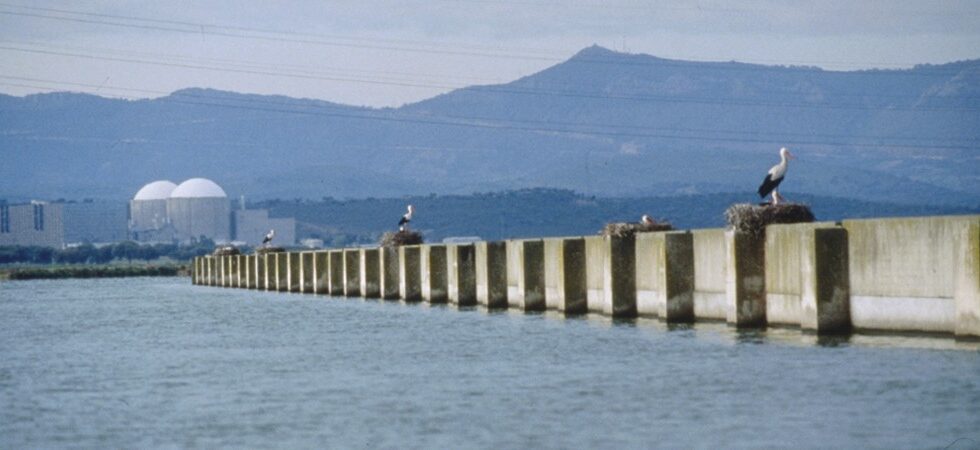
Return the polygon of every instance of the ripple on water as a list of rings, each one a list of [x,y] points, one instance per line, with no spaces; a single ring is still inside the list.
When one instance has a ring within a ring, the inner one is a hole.
[[[68,280],[3,283],[0,290],[0,447],[364,447],[756,447],[943,447],[964,436],[979,441],[980,359],[976,344],[958,343],[948,338],[869,336],[825,339],[790,329],[735,331],[723,324],[669,325],[646,319],[623,321],[591,316],[566,318],[558,313],[525,314],[512,310],[488,313],[484,310],[189,286],[185,279],[146,278],[119,280]]]

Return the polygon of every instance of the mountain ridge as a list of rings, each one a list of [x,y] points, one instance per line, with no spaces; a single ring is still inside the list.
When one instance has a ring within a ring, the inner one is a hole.
[[[791,165],[784,191],[892,202],[977,205],[980,192],[978,152],[980,109],[974,78],[980,76],[980,60],[883,71],[832,72],[820,68],[768,66],[730,62],[693,62],[619,53],[593,45],[560,64],[505,84],[466,87],[394,109],[351,106],[321,100],[188,88],[151,100],[114,100],[87,94],[55,93],[22,97],[0,96],[0,147],[9,162],[0,167],[0,197],[58,198],[69,192],[96,198],[126,198],[148,181],[203,176],[214,179],[231,193],[261,198],[357,197],[469,192],[546,187],[612,196],[739,191],[751,195],[784,144],[802,157]]]

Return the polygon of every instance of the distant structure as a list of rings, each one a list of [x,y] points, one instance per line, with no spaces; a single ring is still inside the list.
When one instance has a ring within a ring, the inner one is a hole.
[[[258,209],[248,210],[243,208],[232,212],[234,234],[233,241],[253,246],[261,245],[263,238],[269,230],[275,230],[275,242],[279,245],[287,246],[292,245],[296,242],[296,222],[294,218],[268,218],[269,211],[265,209]]]
[[[166,204],[167,217],[173,227],[174,237],[178,242],[188,242],[203,236],[218,242],[227,242],[231,239],[230,224],[230,202],[224,190],[214,182],[205,178],[193,178],[185,181],[179,185],[171,192]]]
[[[275,229],[277,245],[290,246],[296,243],[296,221],[292,218],[268,218],[268,210],[245,210],[243,197],[240,210],[232,211],[229,199],[222,188],[213,181],[203,178],[192,178],[178,185],[168,180],[156,180],[142,187],[127,204],[119,201],[37,201],[12,204],[0,198],[0,246],[41,246],[59,248],[85,243],[102,244],[131,240],[146,243],[189,243],[206,237],[220,244],[239,244],[258,245],[269,229]]]
[[[130,232],[134,240],[145,242],[168,242],[173,239],[174,233],[169,221],[167,211],[167,201],[173,191],[177,188],[176,184],[168,180],[158,180],[143,186],[136,194],[130,202],[130,218],[129,222]]]
[[[92,201],[74,202],[57,201],[57,202],[36,201],[20,204],[9,204],[5,201],[0,200],[0,245],[37,246],[60,248],[65,246],[84,243],[99,244],[125,240],[127,235],[126,224],[126,209],[124,204],[112,202],[96,202]]]

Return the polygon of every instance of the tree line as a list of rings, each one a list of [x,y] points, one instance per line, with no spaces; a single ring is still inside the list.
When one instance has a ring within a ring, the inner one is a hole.
[[[214,250],[214,242],[209,239],[202,239],[195,243],[187,245],[167,244],[158,244],[142,245],[132,241],[126,241],[98,247],[90,244],[84,244],[63,249],[35,246],[0,246],[0,264],[105,264],[115,260],[136,261],[151,261],[163,258],[167,258],[179,261],[189,261],[194,257],[209,254]]]

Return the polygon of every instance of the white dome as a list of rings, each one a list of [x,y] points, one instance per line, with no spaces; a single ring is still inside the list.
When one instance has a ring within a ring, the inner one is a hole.
[[[172,191],[170,195],[171,198],[226,198],[227,196],[223,189],[211,180],[203,178],[192,178],[183,182]]]
[[[178,185],[168,180],[158,180],[150,183],[142,187],[135,195],[134,200],[164,200],[168,198]]]

